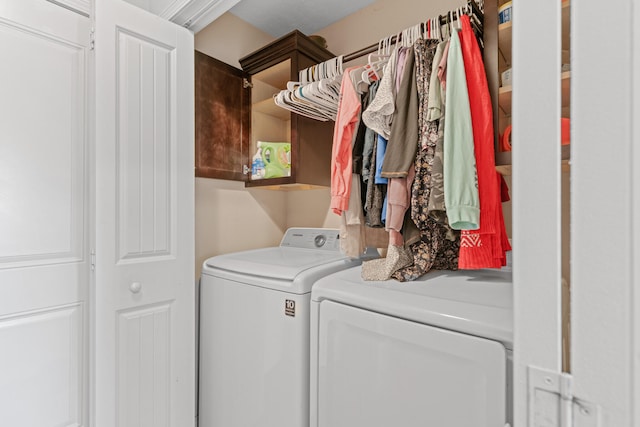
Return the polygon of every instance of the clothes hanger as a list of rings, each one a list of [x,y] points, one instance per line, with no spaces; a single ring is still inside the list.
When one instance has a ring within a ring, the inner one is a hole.
[[[434,17],[430,21],[431,32],[429,38],[432,39],[438,39],[438,35],[439,19]]]
[[[366,73],[367,79],[371,83],[371,79],[376,80],[380,80],[382,76],[381,72],[384,66],[388,61],[390,55],[384,54],[372,54],[374,53],[368,55],[367,64],[363,72],[363,80]]]
[[[420,24],[418,24],[413,27],[413,41],[412,45],[416,43],[415,42],[421,38],[421,33]]]

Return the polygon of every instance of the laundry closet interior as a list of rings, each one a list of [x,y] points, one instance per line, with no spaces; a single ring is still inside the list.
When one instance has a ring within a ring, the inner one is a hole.
[[[210,256],[239,250],[276,245],[287,228],[293,226],[337,227],[339,218],[329,212],[329,188],[313,185],[319,182],[326,187],[328,177],[324,177],[324,182],[314,179],[305,184],[301,179],[297,187],[307,191],[293,191],[297,185],[277,186],[281,181],[290,184],[291,180],[271,180],[267,183],[254,182],[242,173],[240,164],[249,166],[256,151],[256,140],[290,140],[293,126],[287,124],[287,120],[311,122],[289,114],[286,110],[274,106],[270,99],[274,89],[264,95],[259,92],[265,88],[262,79],[252,71],[254,104],[267,105],[271,110],[265,113],[254,107],[251,116],[252,124],[245,123],[251,132],[242,134],[245,153],[233,168],[240,169],[236,174],[238,181],[205,179],[206,174],[196,174],[196,274],[204,260]],[[335,55],[352,53],[425,20],[464,5],[435,1],[422,3],[412,2],[401,2],[390,12],[384,2],[379,5],[386,15],[371,9],[365,9],[317,32],[327,40],[328,50],[313,58],[308,57],[298,68],[302,69]],[[496,138],[496,165],[509,184],[511,175],[511,153],[503,151],[503,135],[510,124],[511,110],[511,94],[509,85],[501,85],[501,74],[511,67],[511,32],[510,23],[502,24],[498,30],[498,10],[505,2],[487,2],[485,18],[485,66],[493,100]],[[271,43],[275,39],[241,21],[231,14],[226,14],[195,35],[196,50],[241,70],[240,59]],[[569,190],[568,173],[563,173],[563,245],[563,277],[570,283],[568,258]],[[208,163],[228,162],[229,154],[241,151],[237,137],[226,150],[216,152],[227,155],[223,161],[210,152],[206,153]],[[564,2],[563,7],[565,43],[563,57],[568,60],[569,2]],[[563,117],[570,118],[568,95],[569,71],[563,74]],[[503,204],[507,234],[511,237],[511,203],[507,202]],[[318,122],[313,125],[322,133],[322,141],[333,131],[331,124]],[[244,224],[240,231],[219,225],[232,218]],[[563,171],[568,172],[569,145],[563,147]],[[324,146],[318,154],[326,162],[329,155],[325,144],[319,144]],[[366,62],[366,55],[344,66]],[[310,140],[319,137],[317,129],[312,139],[303,133],[302,138]],[[268,187],[279,191],[261,191],[260,184]],[[238,99],[234,104],[234,111],[241,107]],[[242,34],[236,34],[236,28],[244,28]],[[207,129],[207,137],[213,133],[213,129]],[[287,82],[279,82],[280,89]],[[250,181],[247,185],[239,180]],[[252,108],[247,104],[241,108]]]
[[[250,167],[258,139],[291,141],[293,127],[291,121],[310,123],[315,127],[311,138],[302,131],[302,139],[326,141],[333,130],[333,121],[328,123],[306,119],[277,106],[270,98],[286,86],[286,80],[294,79],[290,64],[278,59],[278,67],[262,67],[258,73],[250,72],[253,83],[252,108],[247,99],[244,108],[252,110],[249,134],[243,133],[246,154],[234,166],[239,182],[205,179],[206,174],[196,174],[196,273],[201,267],[202,262],[210,256],[240,250],[276,245],[283,231],[292,226],[339,227],[339,218],[330,211],[330,193],[328,188],[316,185],[318,179],[306,183],[289,179],[253,180],[247,175],[242,176],[240,164]],[[343,66],[366,63],[367,54],[362,55],[362,50],[422,21],[440,15],[444,17],[447,12],[466,3],[428,2],[401,2],[390,11],[386,2],[379,2],[380,11],[375,7],[358,12],[317,32],[326,39],[328,52],[324,49],[305,59],[296,67],[301,70],[340,54],[360,56]],[[512,22],[499,23],[501,11],[511,4],[501,0],[484,2],[484,63],[493,105],[496,168],[510,188],[512,172],[510,147],[512,91],[505,72],[511,72]],[[231,14],[226,14],[195,35],[196,50],[240,69],[246,68],[249,55],[274,41],[249,25],[236,39],[234,30],[246,24]],[[562,257],[563,299],[567,301],[570,281],[569,254],[569,170],[570,148],[568,135],[563,134],[562,157]],[[562,2],[562,118],[567,122],[570,118],[569,88],[570,80],[569,21],[570,1]],[[511,238],[511,200],[502,204],[507,234]],[[232,219],[243,222],[242,230],[221,227],[218,223]],[[327,144],[317,144],[324,146],[318,154],[326,162],[330,162]],[[268,81],[278,70],[286,74],[270,87]],[[238,138],[228,148],[226,159],[234,152],[239,152]],[[217,159],[207,152],[208,160],[214,165]],[[202,134],[208,136],[215,132],[212,127]],[[238,238],[237,233],[246,234],[247,238]],[[563,311],[568,315],[568,304]]]

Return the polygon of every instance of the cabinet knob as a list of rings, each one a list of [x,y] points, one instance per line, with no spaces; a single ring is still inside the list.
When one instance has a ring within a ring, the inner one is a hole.
[[[136,294],[140,292],[142,287],[142,286],[140,282],[134,282],[132,283],[131,283],[129,288],[132,293]]]

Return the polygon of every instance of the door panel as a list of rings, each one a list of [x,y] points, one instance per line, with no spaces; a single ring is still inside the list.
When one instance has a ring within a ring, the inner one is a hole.
[[[151,41],[123,30],[117,29],[118,46],[117,53],[118,115],[117,178],[118,219],[117,228],[119,261],[147,258],[172,254],[171,237],[175,238],[176,228],[176,217],[172,215],[170,201],[176,197],[172,192],[175,179],[171,171],[176,169],[177,157],[171,153],[171,140],[170,129],[171,73],[170,68],[172,60],[171,49],[157,41]]]
[[[97,0],[96,5],[96,185],[95,367],[95,426],[188,426],[195,424],[195,318],[193,216],[193,35],[186,30],[121,1]]]
[[[0,380],[0,398],[3,403],[12,403],[2,408],[3,423],[11,419],[6,425],[17,426],[82,426],[83,402],[82,396],[84,371],[82,329],[84,315],[81,303],[71,305],[44,309],[5,317],[0,320],[0,341],[3,349],[0,353],[0,365],[6,367]],[[33,411],[35,405],[38,409]]]
[[[0,6],[0,172],[0,350],[0,412],[3,425],[52,427],[87,425],[87,299],[89,282],[88,249],[89,211],[87,153],[88,129],[86,116],[90,19],[42,0],[26,0]]]
[[[78,261],[83,258],[84,220],[83,216],[85,201],[84,189],[85,175],[84,158],[86,130],[84,117],[86,73],[85,48],[80,43],[81,34],[70,40],[62,39],[54,32],[43,33],[38,28],[26,28],[15,22],[0,22],[0,35],[2,42],[0,49],[4,64],[0,73],[3,83],[0,107],[0,123],[3,143],[0,147],[0,182],[2,186],[2,209],[0,215],[0,268],[4,268]],[[71,16],[71,21],[88,21]]]
[[[162,303],[154,306],[122,311],[118,317],[118,364],[123,367],[118,371],[119,425],[130,425],[129,420],[139,420],[139,426],[160,427],[169,426],[170,394],[170,367],[169,363],[170,345],[170,321],[171,307],[169,303]]]

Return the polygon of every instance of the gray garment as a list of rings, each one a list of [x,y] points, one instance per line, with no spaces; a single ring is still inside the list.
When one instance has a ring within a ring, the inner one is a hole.
[[[382,211],[385,198],[387,185],[385,184],[376,184],[374,179],[376,169],[375,165],[376,157],[376,152],[377,136],[374,141],[373,150],[371,154],[369,176],[367,183],[365,203],[364,209],[365,213],[365,224],[370,227],[384,227],[381,217],[382,217]]]
[[[444,150],[444,124],[445,120],[443,115],[439,122],[438,131],[438,138],[435,147],[435,153],[431,169],[431,189],[428,200],[428,209],[429,215],[441,222],[446,221],[446,217],[444,195],[443,150]],[[444,104],[442,108],[444,109]]]
[[[387,178],[401,178],[406,177],[410,166],[414,163],[418,142],[418,93],[416,81],[415,60],[414,49],[408,49],[400,86],[395,101],[395,110],[392,121],[390,137],[387,144],[381,176]]]

